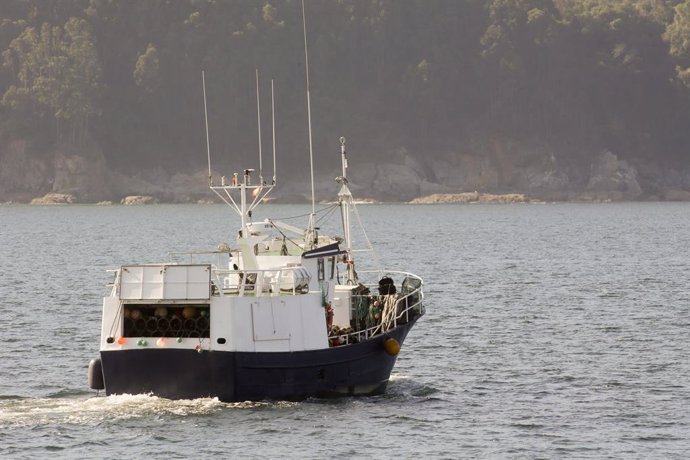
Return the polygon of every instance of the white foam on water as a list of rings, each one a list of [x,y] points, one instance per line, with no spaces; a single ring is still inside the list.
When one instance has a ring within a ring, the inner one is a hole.
[[[107,421],[112,421],[160,416],[190,416],[207,415],[225,409],[251,409],[274,405],[266,402],[254,402],[224,403],[215,398],[202,398],[190,400],[170,400],[151,395],[135,395],[123,394],[109,396],[82,398],[21,398],[0,400],[0,427],[8,427],[65,424],[91,425]]]

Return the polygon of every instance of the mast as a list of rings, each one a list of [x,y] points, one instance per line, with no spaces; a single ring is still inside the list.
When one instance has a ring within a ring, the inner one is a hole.
[[[302,0],[303,27],[305,58],[306,91],[307,95],[308,122],[309,144],[310,171],[311,185],[311,198],[312,210],[309,219],[308,227],[306,235],[308,241],[304,241],[311,247],[315,246],[315,230],[314,226],[315,222],[315,203],[314,180],[313,155],[312,130],[311,115],[310,93],[309,76],[308,51],[307,45],[306,20],[304,0]]]
[[[352,203],[352,194],[348,187],[347,172],[347,162],[345,144],[346,140],[345,137],[340,137],[341,149],[342,175],[336,178],[336,182],[340,184],[341,188],[338,194],[338,199],[341,209],[341,215],[343,226],[343,230],[347,256],[347,266],[346,283],[351,285],[356,284],[356,279],[354,267],[354,263],[352,257],[352,246],[350,222],[350,206]]]

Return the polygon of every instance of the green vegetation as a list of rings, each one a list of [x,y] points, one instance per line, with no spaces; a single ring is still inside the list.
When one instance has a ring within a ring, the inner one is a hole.
[[[498,141],[547,150],[559,163],[587,167],[601,151],[611,151],[621,159],[640,164],[687,167],[690,122],[690,0],[345,0],[307,2],[315,146],[327,168],[337,164],[337,138],[344,134],[372,157],[384,161],[391,148],[403,147],[421,158],[448,159],[461,150],[482,157]],[[169,172],[204,165],[205,150],[200,70],[207,73],[212,150],[220,163],[242,165],[256,160],[254,70],[258,68],[263,79],[264,103],[270,98],[268,79],[275,78],[278,133],[283,170],[306,167],[306,111],[300,1],[211,0],[1,0],[0,5],[0,47],[3,65],[0,71],[0,141],[25,138],[47,151],[58,145],[95,146],[103,151],[108,166],[127,173],[161,164]],[[271,111],[264,109],[267,128]]]

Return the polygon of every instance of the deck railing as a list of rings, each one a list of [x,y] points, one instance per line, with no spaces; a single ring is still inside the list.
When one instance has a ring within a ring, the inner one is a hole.
[[[171,263],[198,264],[210,264],[216,266],[220,266],[227,265],[227,260],[231,252],[229,248],[227,250],[203,251],[168,252],[168,258]]]
[[[353,331],[341,334],[334,334],[330,338],[337,338],[340,345],[360,342],[384,333],[425,313],[424,303],[423,280],[418,276],[410,273],[398,271],[389,272],[373,271],[359,271],[360,277],[372,276],[379,280],[385,276],[393,278],[403,278],[401,282],[394,285],[401,287],[400,292],[392,295],[360,294],[352,296],[352,303],[355,314]],[[382,306],[379,319],[373,318],[370,312],[371,307],[377,300]],[[372,283],[362,284],[371,292],[379,289],[379,284]]]
[[[308,272],[301,266],[285,267],[275,269],[253,270],[243,270],[213,269],[214,283],[218,290],[218,295],[231,295],[240,296],[251,295],[256,297],[263,296],[294,295],[308,293],[310,278]]]

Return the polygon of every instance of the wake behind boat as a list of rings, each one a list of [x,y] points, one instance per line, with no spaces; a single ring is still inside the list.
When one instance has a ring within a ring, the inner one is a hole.
[[[312,211],[304,229],[271,218],[253,222],[254,212],[276,185],[274,127],[273,180],[264,180],[260,141],[258,179],[250,168],[214,184],[211,172],[210,149],[207,142],[210,189],[240,216],[241,223],[234,249],[224,244],[215,251],[171,254],[171,260],[163,263],[124,265],[115,270],[110,296],[104,297],[99,357],[89,364],[89,387],[105,391],[107,395],[148,393],[171,399],[216,397],[223,401],[272,400],[298,400],[313,396],[368,395],[384,393],[397,356],[410,329],[425,312],[421,278],[410,273],[382,269],[356,270],[350,223],[356,208],[348,184],[345,139],[341,138],[342,175],[335,179],[339,183],[338,202],[331,210],[339,207],[343,236],[319,235],[314,202],[312,165]],[[307,92],[311,157],[311,117],[307,66]],[[257,116],[259,107],[257,71]]]

